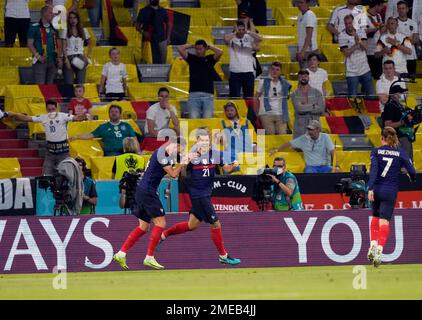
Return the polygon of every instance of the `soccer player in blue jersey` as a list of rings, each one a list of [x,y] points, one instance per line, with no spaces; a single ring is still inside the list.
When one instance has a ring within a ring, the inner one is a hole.
[[[165,213],[158,195],[158,188],[163,177],[168,174],[171,178],[176,178],[182,170],[188,164],[189,155],[185,156],[180,165],[175,166],[177,161],[177,156],[185,146],[186,142],[181,138],[177,138],[177,142],[171,139],[155,151],[152,155],[146,167],[143,177],[138,183],[135,196],[136,206],[132,212],[139,219],[139,226],[134,229],[129,235],[118,253],[113,256],[113,259],[125,270],[129,269],[126,263],[126,253],[135,243],[139,238],[148,232],[151,220],[154,225],[151,234],[147,254],[144,260],[144,265],[156,269],[162,269],[165,267],[158,263],[154,257],[155,250],[160,239],[160,237],[166,226]]]
[[[193,148],[192,152],[197,152],[197,157],[190,161],[186,169],[186,173],[181,175],[186,175],[188,189],[192,205],[188,222],[181,222],[164,231],[161,236],[161,242],[165,240],[169,236],[183,233],[197,229],[203,220],[211,225],[211,236],[215,246],[219,254],[219,262],[224,264],[233,265],[238,265],[241,261],[230,256],[225,249],[221,228],[221,224],[211,201],[211,197],[214,178],[217,167],[223,163],[219,152],[210,148],[210,138],[208,132],[203,129],[198,129],[196,133],[197,142]],[[224,171],[228,173],[232,172],[239,164],[235,160],[233,163],[222,165]]]
[[[383,249],[389,234],[389,222],[391,219],[395,205],[398,189],[399,175],[403,166],[407,169],[411,181],[414,182],[416,177],[415,169],[406,151],[398,147],[399,141],[395,130],[391,127],[385,127],[381,133],[381,147],[373,149],[371,153],[371,161],[370,176],[368,184],[368,198],[372,203],[373,216],[370,227],[371,239],[370,247],[368,253],[368,260],[376,267],[380,266]]]

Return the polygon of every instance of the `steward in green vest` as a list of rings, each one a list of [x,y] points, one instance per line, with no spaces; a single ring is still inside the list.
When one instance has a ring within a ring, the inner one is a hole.
[[[123,177],[124,172],[129,171],[134,171],[141,170],[143,171],[145,167],[145,160],[144,156],[139,155],[140,151],[139,144],[136,138],[132,137],[126,137],[123,141],[123,149],[124,153],[118,156],[116,156],[115,161],[113,167],[113,173],[114,179],[119,180]]]

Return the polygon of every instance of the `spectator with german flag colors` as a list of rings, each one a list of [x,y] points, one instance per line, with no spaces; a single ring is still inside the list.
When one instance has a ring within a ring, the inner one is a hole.
[[[44,6],[41,10],[41,18],[39,22],[32,24],[28,32],[28,48],[31,52],[33,56],[32,65],[33,76],[36,84],[52,84],[56,77],[57,71],[57,67],[61,68],[63,64],[61,56],[61,47],[58,40],[59,34],[57,30],[51,24],[53,16],[53,8],[50,6]]]

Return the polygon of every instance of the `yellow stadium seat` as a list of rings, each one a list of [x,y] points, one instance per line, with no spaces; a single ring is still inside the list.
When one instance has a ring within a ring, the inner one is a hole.
[[[305,165],[304,159],[303,157],[303,153],[299,152],[291,151],[293,152],[278,152],[272,155],[271,155],[267,153],[266,156],[266,164],[272,167],[274,159],[277,157],[283,157],[286,161],[286,167],[288,171],[295,173],[301,173],[304,171]]]
[[[69,152],[70,156],[74,158],[79,157],[83,158],[86,162],[87,168],[92,168],[91,157],[102,157],[104,154],[103,149],[101,145],[100,140],[76,140],[69,143],[70,150]]]
[[[270,44],[297,44],[297,30],[289,26],[258,26],[257,29],[259,33],[263,38],[263,42]]]
[[[140,46],[142,40],[142,36],[140,32],[136,30],[136,28],[132,26],[133,27],[120,27],[121,30],[128,40],[128,41],[127,45],[133,47]]]
[[[193,44],[198,40],[203,39],[201,40],[205,40],[208,44],[212,44],[214,42],[214,38],[212,35],[212,27],[210,26],[190,26],[187,42]]]
[[[278,7],[273,9],[273,16],[276,20],[278,25],[296,26],[297,22],[297,17],[300,11],[295,7]],[[330,9],[326,7],[312,7],[311,9],[317,17],[318,25],[325,25],[327,22],[331,14]]]
[[[90,100],[90,102],[96,102],[96,103],[101,101],[98,94],[97,87],[97,83],[86,83],[84,84],[85,92],[84,97]]]
[[[238,163],[239,161],[239,166],[240,170],[237,174],[248,175],[256,175],[258,170],[264,168],[266,163],[266,157],[265,153],[248,153],[244,152],[246,153],[238,153],[237,158]]]
[[[234,7],[235,5],[235,1],[233,0],[207,0],[201,2],[201,7],[204,8],[225,8]]]
[[[1,54],[0,65],[1,67],[6,66],[16,66],[14,67],[23,66],[31,66],[32,64],[32,56],[30,52],[27,48],[14,47],[12,48],[1,48]]]
[[[343,149],[343,145],[342,141],[339,136],[338,134],[329,134],[332,142],[334,145],[336,150],[341,150]]]
[[[369,170],[370,166],[370,151],[338,151],[336,152],[337,156],[337,163],[338,163],[340,167],[342,172],[350,172],[350,169],[351,165],[356,164],[365,164],[367,169]]]
[[[112,169],[115,161],[115,157],[113,156],[109,156],[105,157],[92,157],[91,160],[91,170],[92,176],[94,180],[111,180],[112,178]]]
[[[91,58],[93,65],[103,65],[106,63],[110,62],[109,54],[109,50],[114,47],[110,46],[95,46],[92,50]],[[116,46],[120,51],[120,62],[127,64],[136,64],[136,59],[137,49],[136,47],[122,46]],[[85,48],[86,54],[87,52],[87,48]]]
[[[18,68],[13,66],[11,67],[3,66],[2,68],[1,66],[0,85],[0,96],[5,96],[6,90],[6,86],[9,85],[19,85],[20,81],[19,75]],[[1,50],[0,48],[0,52],[1,54]]]
[[[268,153],[273,149],[277,148],[283,144],[292,140],[293,140],[293,135],[287,134],[283,135],[265,135],[265,147],[258,144],[258,151],[264,151]],[[288,151],[293,151],[293,149],[289,148]]]
[[[86,82],[93,83],[100,83],[103,66],[101,65],[88,65],[86,73]],[[139,81],[137,71],[137,66],[134,64],[126,64],[126,68],[128,76],[127,78],[127,82],[137,82]]]
[[[0,179],[6,179],[17,178],[22,177],[20,164],[18,159],[16,158],[0,158]]]
[[[270,63],[275,61],[284,62],[290,62],[290,59],[291,60],[289,51],[287,45],[269,44],[264,42],[260,44],[260,50],[256,53],[258,60],[262,63]]]
[[[45,101],[44,96],[40,90],[38,85],[7,85],[5,92],[5,110],[8,111],[22,112],[27,110],[28,103],[44,103]]]
[[[323,43],[319,46],[323,54],[327,57],[329,63],[330,62],[337,62],[339,63],[344,62],[344,56],[339,47],[338,44],[327,43]]]
[[[189,92],[189,82],[142,82],[140,83],[128,83],[128,90],[131,100],[141,100],[154,101],[157,99],[157,95],[158,89],[162,87],[166,87],[170,92],[170,99],[187,99]]]

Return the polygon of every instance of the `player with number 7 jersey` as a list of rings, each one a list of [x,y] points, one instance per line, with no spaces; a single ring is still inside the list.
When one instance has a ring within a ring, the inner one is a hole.
[[[220,156],[220,152],[210,149],[210,139],[208,131],[204,129],[198,129],[196,133],[197,143],[193,146],[192,151],[197,153],[197,157],[191,160],[182,176],[185,176],[185,182],[187,186],[192,204],[190,211],[189,221],[178,223],[162,232],[160,244],[170,236],[180,234],[197,229],[203,220],[211,226],[211,237],[216,248],[219,254],[219,262],[223,264],[236,265],[242,262],[238,259],[234,258],[229,255],[225,248],[221,228],[221,224],[211,201],[211,197],[215,173],[218,166],[222,166],[225,172],[232,172],[238,165],[237,161],[230,164],[223,164],[223,160]]]
[[[371,233],[371,241],[368,253],[368,260],[377,268],[381,262],[383,248],[387,240],[389,233],[389,224],[395,207],[399,183],[399,176],[403,166],[406,170],[411,182],[415,182],[416,174],[413,164],[406,151],[400,148],[395,129],[391,127],[385,127],[381,133],[381,147],[373,149],[371,153],[371,161],[370,176],[368,184],[368,198],[372,203],[372,210],[373,216],[370,227]]]

